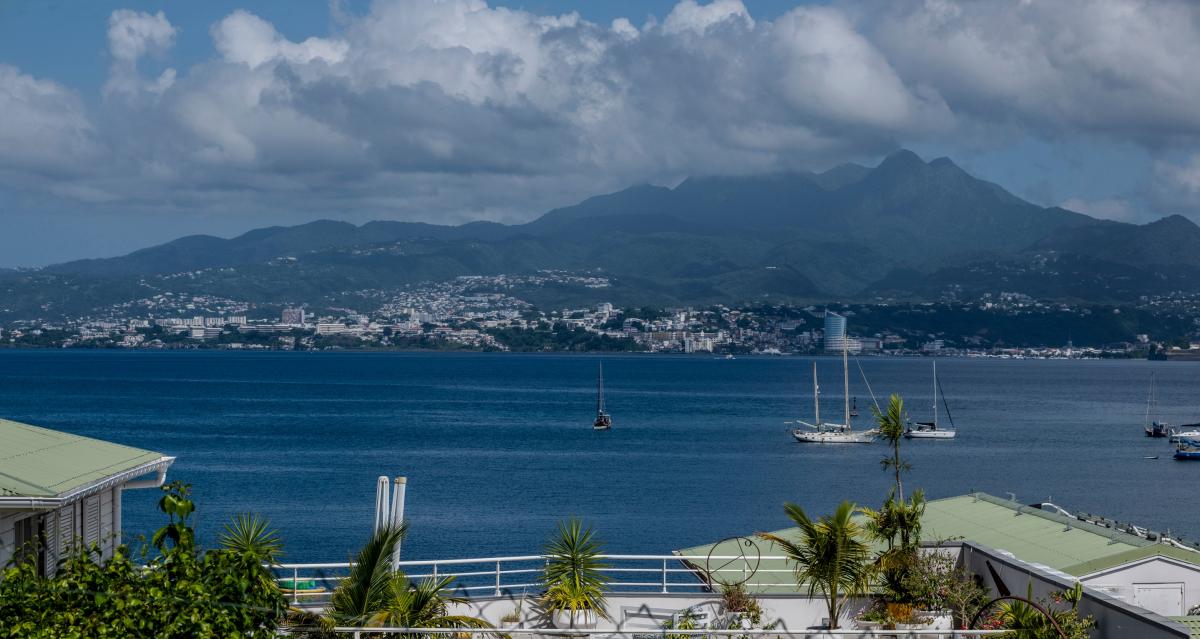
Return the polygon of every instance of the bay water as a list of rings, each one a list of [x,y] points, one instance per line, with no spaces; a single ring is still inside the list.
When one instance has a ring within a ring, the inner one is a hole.
[[[610,553],[663,553],[736,535],[786,527],[782,503],[795,500],[814,515],[830,511],[843,499],[878,507],[892,480],[880,467],[884,445],[807,445],[794,442],[785,421],[812,418],[812,357],[741,357],[730,361],[705,356],[403,353],[283,353],[0,350],[0,417],[177,455],[168,477],[192,483],[201,542],[211,544],[233,513],[256,512],[268,517],[284,538],[287,562],[345,561],[370,533],[376,476],[408,476],[406,559],[537,553],[559,519],[577,515],[595,526]],[[1200,537],[1200,463],[1174,462],[1167,441],[1146,439],[1142,432],[1151,371],[1157,374],[1160,417],[1174,424],[1200,420],[1200,364],[1186,362],[940,359],[937,366],[960,437],[950,441],[904,441],[901,453],[914,467],[904,480],[936,499],[978,490],[1027,502],[1050,500],[1070,510],[1091,512],[1194,539]],[[859,361],[877,397],[900,392],[914,420],[931,416],[931,359],[867,357]],[[126,535],[150,534],[161,522],[154,489],[125,492]],[[841,358],[815,358],[821,378],[823,416],[841,419]],[[613,430],[593,433],[596,368],[602,358]],[[851,388],[861,414],[855,427],[868,428],[870,396],[852,361]]]

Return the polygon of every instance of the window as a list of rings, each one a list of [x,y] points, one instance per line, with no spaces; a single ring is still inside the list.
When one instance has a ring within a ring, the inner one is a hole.
[[[41,515],[34,515],[15,522],[15,535],[16,559],[17,563],[32,561],[36,562],[39,576],[45,574],[45,539],[44,520]]]

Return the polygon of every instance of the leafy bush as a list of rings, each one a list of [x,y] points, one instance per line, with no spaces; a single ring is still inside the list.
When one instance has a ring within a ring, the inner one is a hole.
[[[948,611],[953,615],[955,628],[964,628],[970,617],[987,601],[987,591],[978,583],[964,566],[959,565],[955,557],[939,551],[921,553],[904,579],[904,589],[910,594],[913,604],[922,610],[939,611]]]
[[[256,550],[222,548],[203,551],[196,545],[189,519],[195,508],[186,484],[176,482],[164,487],[158,508],[169,517],[168,524],[152,535],[154,555],[144,546],[136,555],[125,545],[118,546],[109,560],[101,562],[99,547],[78,548],[61,562],[54,577],[39,576],[36,564],[26,561],[7,568],[0,583],[0,637],[44,638],[121,637],[171,638],[229,636],[260,638],[275,637],[275,630],[286,609],[286,600],[261,562],[262,546],[251,537],[242,538]],[[274,536],[262,526],[258,533]]]
[[[779,621],[764,623],[764,611],[759,601],[748,593],[742,583],[722,585],[721,591],[722,607],[722,617],[715,626],[719,629],[735,630],[739,629],[746,630],[773,629]],[[732,639],[750,639],[751,635],[737,635]]]
[[[1003,635],[1012,639],[1060,639],[1060,635],[1050,620],[1035,607],[1024,601],[1008,600],[998,604],[995,612],[981,627],[987,629],[1007,629],[1013,632]],[[1053,593],[1049,600],[1040,597],[1036,602],[1048,612],[1058,626],[1069,639],[1089,639],[1091,631],[1097,624],[1092,616],[1079,616],[1078,605],[1082,597],[1082,585],[1077,583],[1071,590]],[[1032,600],[1032,587],[1030,586],[1027,597]],[[1071,606],[1065,609],[1059,608],[1064,602]]]

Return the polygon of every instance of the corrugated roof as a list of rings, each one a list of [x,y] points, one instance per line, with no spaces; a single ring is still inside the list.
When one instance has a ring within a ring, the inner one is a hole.
[[[1191,615],[1187,616],[1173,616],[1168,618],[1179,623],[1185,627],[1189,632],[1192,639],[1200,639],[1200,616]]]
[[[163,454],[7,420],[0,419],[0,496],[53,497],[63,495],[148,463],[163,459]]]
[[[922,541],[926,543],[963,540],[1011,553],[1018,559],[1077,577],[1151,556],[1166,556],[1200,565],[1200,553],[1166,546],[1136,536],[981,493],[928,501],[922,523]],[[747,554],[752,564],[756,555],[766,556],[782,554],[774,544],[755,539],[756,549],[745,549],[735,540],[677,551],[680,555],[698,556]],[[764,584],[754,589],[762,592],[788,590],[786,569],[791,566],[783,561],[761,560],[754,583]],[[781,537],[798,537],[798,529],[790,528],[775,532]],[[691,562],[703,571],[707,562],[700,560]],[[712,561],[710,569],[724,562]]]

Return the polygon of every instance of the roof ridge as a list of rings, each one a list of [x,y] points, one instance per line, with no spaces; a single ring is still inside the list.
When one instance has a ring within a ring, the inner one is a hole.
[[[1055,512],[1045,510],[1009,499],[1005,499],[981,492],[975,492],[947,499],[970,497],[1012,510],[1019,515],[1032,515],[1050,521],[1063,524],[1109,538],[1111,540],[1137,547],[1148,546],[1156,543],[1115,528],[1106,528],[1072,516],[1068,517]]]

